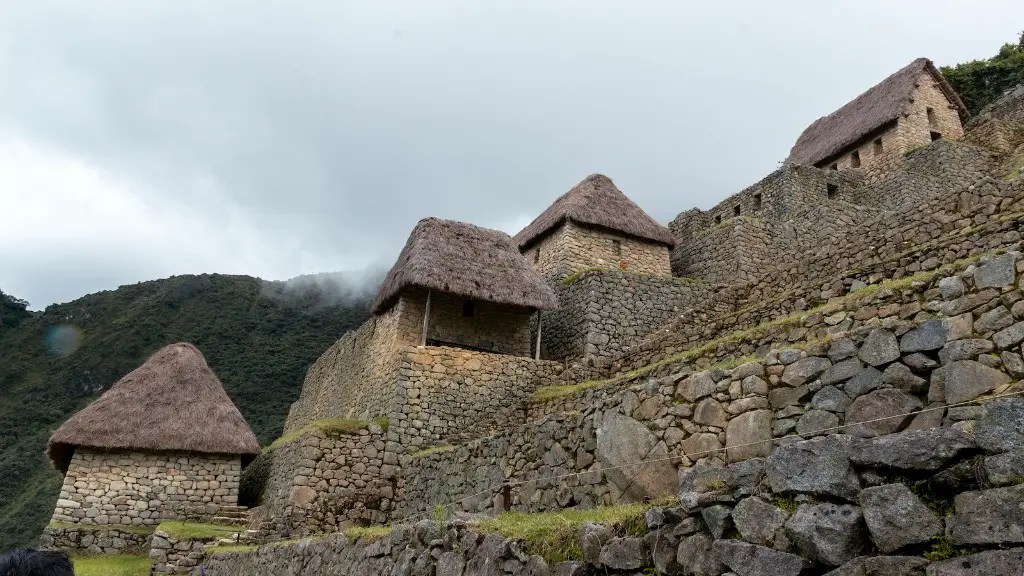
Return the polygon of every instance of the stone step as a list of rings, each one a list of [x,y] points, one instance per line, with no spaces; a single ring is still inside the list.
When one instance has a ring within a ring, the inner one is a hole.
[[[231,526],[239,526],[240,530],[244,528],[240,526],[239,518],[231,517],[219,516],[215,516],[210,519],[211,523],[220,525]]]
[[[221,512],[248,512],[250,509],[244,506],[238,506],[224,505],[220,507]]]

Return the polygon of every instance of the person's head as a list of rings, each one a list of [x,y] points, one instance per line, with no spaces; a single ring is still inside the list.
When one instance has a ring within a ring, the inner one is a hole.
[[[15,551],[5,556],[0,556],[0,576],[74,576],[73,566],[67,555],[62,552],[43,551],[28,549]]]

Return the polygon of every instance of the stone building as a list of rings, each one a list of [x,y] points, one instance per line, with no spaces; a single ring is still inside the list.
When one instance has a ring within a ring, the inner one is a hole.
[[[199,519],[217,516],[222,507],[236,507],[241,467],[262,451],[256,437],[197,348],[187,343],[177,343],[159,350],[143,364],[116,383],[99,398],[59,427],[49,439],[47,453],[55,468],[65,476],[52,521],[61,525],[76,524],[84,528],[155,525],[166,519]]]
[[[867,183],[875,182],[900,167],[907,152],[940,139],[960,139],[963,135],[962,123],[968,116],[967,109],[960,98],[928,58],[918,58],[834,112],[817,120],[804,130],[792,149],[785,163],[810,165],[837,170],[855,168],[864,171]]]
[[[524,260],[507,234],[461,222],[426,217],[415,226],[395,265],[386,276],[373,304],[373,313],[377,316],[392,314],[397,316],[397,345],[419,345],[446,346],[519,356],[530,356],[530,317],[538,310],[552,309],[559,305],[550,287]]]
[[[676,244],[669,230],[655,221],[616,187],[609,177],[593,173],[560,197],[547,209],[514,237],[520,250],[535,269],[549,279],[557,279],[583,269],[598,267],[666,277],[671,276],[668,251]]]

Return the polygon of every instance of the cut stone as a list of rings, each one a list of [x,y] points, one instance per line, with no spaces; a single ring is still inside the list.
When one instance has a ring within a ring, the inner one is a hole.
[[[839,418],[834,413],[822,410],[815,409],[807,412],[798,420],[796,427],[796,431],[799,435],[804,436],[819,435],[831,433],[835,433],[836,429],[839,425]]]
[[[843,391],[851,398],[855,398],[882,386],[882,381],[883,373],[873,367],[868,367],[859,374],[847,382],[843,386]]]
[[[860,373],[863,369],[863,365],[857,358],[851,358],[832,365],[821,375],[820,380],[824,385],[830,385],[850,379]]]
[[[1001,398],[985,404],[983,416],[976,423],[974,433],[978,445],[988,452],[1001,452],[1021,449],[1024,445],[1024,398]]]
[[[802,504],[785,525],[791,539],[801,551],[821,563],[830,566],[838,566],[856,557],[864,551],[867,542],[862,513],[858,507],[850,505],[838,505],[830,503],[821,504]]]
[[[834,386],[826,385],[814,395],[811,401],[811,405],[817,409],[840,413],[844,412],[851,403],[851,399],[844,393]]]
[[[986,288],[1000,288],[1006,286],[1012,286],[1015,281],[1015,259],[1013,253],[1006,253],[992,258],[987,262],[977,267],[974,272],[975,288],[980,290]]]
[[[847,410],[846,422],[848,433],[855,436],[866,437],[878,436],[893,433],[907,425],[913,418],[912,412],[922,409],[922,404],[917,398],[899,390],[891,389],[881,389],[856,398]]]
[[[881,437],[866,439],[862,438],[854,439],[849,445],[849,458],[855,465],[872,468],[888,468],[902,470],[919,470],[932,471],[940,469],[966,452],[976,449],[974,441],[960,430],[945,427],[902,432]]]
[[[902,353],[907,353],[936,350],[941,349],[945,344],[948,331],[940,320],[930,320],[904,334],[900,341],[900,349]]]
[[[812,380],[824,372],[831,366],[831,362],[827,358],[813,357],[809,357],[797,361],[787,366],[782,376],[782,381],[789,386],[798,386]]]
[[[777,447],[766,460],[766,476],[773,492],[778,494],[789,493],[802,493],[836,497],[850,501],[854,501],[860,489],[860,481],[850,464],[849,457],[850,438],[844,435],[831,435],[810,440]]]
[[[957,404],[973,400],[979,396],[1010,383],[1009,376],[993,368],[972,360],[957,360],[932,372],[931,379],[935,396],[941,389],[943,398],[937,400],[944,401],[948,404]],[[929,390],[929,401],[933,400],[933,391]]]
[[[954,498],[955,513],[946,519],[946,535],[954,545],[976,545],[1017,544],[1024,543],[1024,484],[1007,487],[961,493]]]
[[[776,531],[784,525],[790,514],[756,497],[749,497],[741,501],[733,510],[732,519],[735,526],[745,540],[760,545],[771,545]]]
[[[864,362],[872,366],[880,366],[898,359],[900,356],[900,349],[896,337],[892,332],[882,329],[874,329],[866,338],[860,349],[858,356]]]
[[[861,491],[859,500],[872,540],[881,552],[888,554],[909,545],[923,543],[942,534],[942,524],[937,515],[920,501],[916,495],[904,484],[897,483],[868,488]]]
[[[738,462],[750,458],[770,455],[772,446],[772,425],[773,413],[769,410],[753,410],[742,414],[729,421],[726,430],[726,439],[727,457],[730,462]]]

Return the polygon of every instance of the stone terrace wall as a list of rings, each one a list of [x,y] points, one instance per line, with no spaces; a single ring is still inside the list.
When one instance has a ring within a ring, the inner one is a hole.
[[[561,282],[554,284],[561,307],[543,314],[542,339],[542,357],[556,359],[580,359],[588,365],[606,365],[609,360],[619,355],[625,346],[661,327],[685,310],[709,298],[719,287],[707,283],[635,274],[627,272],[595,270],[583,273],[567,285]]]
[[[535,360],[525,357],[491,354],[456,348],[427,346],[423,347],[406,347],[400,351],[400,361],[393,402],[387,414],[396,439],[410,452],[426,446],[480,436],[508,421],[523,417],[525,400],[539,387],[562,383],[561,376],[565,369],[561,363]]]
[[[644,496],[666,493],[665,477],[674,477],[675,467],[709,458],[707,451],[727,450],[710,456],[732,462],[765,455],[772,440],[796,433],[807,438],[845,424],[850,435],[872,437],[903,430],[947,426],[978,415],[973,404],[944,409],[947,404],[970,404],[985,395],[1024,391],[1012,382],[1023,376],[1024,296],[1016,286],[1015,254],[1007,254],[938,281],[925,291],[923,305],[915,292],[911,306],[892,305],[886,312],[867,305],[860,315],[875,318],[861,327],[806,346],[806,350],[788,348],[732,369],[714,369],[695,373],[685,365],[665,365],[666,376],[654,371],[628,384],[592,388],[538,405],[530,414],[530,422],[512,431],[413,459],[406,467],[404,514],[430,511],[435,504],[457,502],[456,508],[476,512],[507,508],[532,512],[636,500]],[[832,326],[850,325],[857,315],[839,311],[827,322]],[[634,473],[608,469],[660,458]],[[509,480],[516,482],[505,492],[498,488]],[[887,420],[858,425],[880,417]]]
[[[397,365],[396,344],[399,334],[415,330],[408,325],[408,315],[403,316],[401,302],[384,314],[371,318],[356,330],[348,332],[317,359],[307,372],[299,399],[292,405],[284,427],[285,434],[297,431],[316,420],[328,418],[378,418],[386,412],[393,388],[393,379]]]
[[[397,442],[397,433],[383,431],[378,425],[370,424],[367,428],[349,434],[313,429],[276,447],[262,503],[254,520],[255,524],[272,524],[268,527],[273,533],[288,537],[292,535],[331,532],[353,525],[384,524],[390,519],[401,496],[399,456],[404,450]]]
[[[241,464],[240,457],[227,455],[174,453],[109,452],[78,448],[70,462],[51,522],[93,525],[155,525],[166,519],[213,516],[224,506],[233,506],[237,504]]]
[[[40,541],[40,548],[47,550],[59,550],[72,554],[80,553],[93,554],[137,554],[149,551],[151,534],[137,527],[79,525],[75,527],[67,527],[49,526],[44,529]]]
[[[967,141],[1005,153],[1010,153],[1024,141],[1024,83],[1009,91],[1001,98],[988,106],[980,113],[968,122],[965,138]]]

